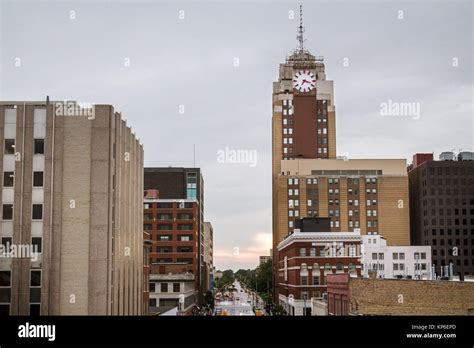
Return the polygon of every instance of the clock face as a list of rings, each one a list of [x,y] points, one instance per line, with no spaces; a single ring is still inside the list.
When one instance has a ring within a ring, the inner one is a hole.
[[[311,91],[315,86],[316,80],[315,75],[311,72],[307,70],[300,70],[294,75],[293,80],[293,87],[299,91],[302,92],[306,92],[304,93]]]

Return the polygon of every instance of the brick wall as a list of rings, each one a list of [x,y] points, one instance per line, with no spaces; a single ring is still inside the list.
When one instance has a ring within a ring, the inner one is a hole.
[[[464,282],[399,280],[351,278],[349,281],[349,286],[350,300],[349,311],[354,314],[373,315],[467,315],[469,309],[474,310],[474,283]]]

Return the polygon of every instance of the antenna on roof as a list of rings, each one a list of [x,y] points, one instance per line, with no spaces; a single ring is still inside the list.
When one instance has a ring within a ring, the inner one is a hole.
[[[297,31],[297,39],[299,42],[299,50],[302,51],[304,50],[304,40],[303,35],[304,31],[303,22],[303,18],[302,5],[300,5],[300,24]]]

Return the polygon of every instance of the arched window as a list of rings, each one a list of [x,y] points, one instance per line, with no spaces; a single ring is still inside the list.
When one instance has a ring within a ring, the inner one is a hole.
[[[324,274],[333,273],[332,271],[332,267],[330,263],[326,263],[324,269]]]
[[[354,263],[350,263],[348,266],[348,273],[351,274],[356,274],[356,265]]]
[[[342,263],[337,263],[336,268],[336,273],[344,273],[344,267]]]

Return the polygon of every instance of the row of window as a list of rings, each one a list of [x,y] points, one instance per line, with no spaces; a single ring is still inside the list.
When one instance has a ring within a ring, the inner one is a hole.
[[[15,139],[4,139],[4,154],[15,154],[16,145],[15,144]],[[33,153],[36,154],[44,154],[44,139],[34,139],[34,146]]]
[[[452,239],[440,239],[439,241],[439,245],[442,246],[443,246],[446,244],[450,246],[458,246],[465,245],[465,246],[469,245],[468,243],[468,239],[463,239],[463,244],[461,244],[461,240],[460,239],[456,239],[455,241]],[[434,246],[438,245],[437,239],[432,239],[432,244],[430,244]],[[471,245],[474,245],[474,239],[471,239]]]
[[[469,174],[474,174],[474,168],[470,167],[464,168],[466,167],[459,167],[459,168],[455,166],[451,167],[447,166],[448,167],[437,167],[436,173],[434,167],[427,168],[429,169],[428,175],[433,175],[444,175],[442,174],[449,175],[462,175],[466,174],[466,169]],[[427,173],[426,168],[422,170],[422,176],[426,176]]]
[[[33,247],[33,252],[42,253],[42,237],[32,237],[31,240],[31,244]],[[13,247],[12,237],[2,237],[1,239],[1,243],[6,253],[10,253],[11,251],[12,245]]]
[[[422,195],[425,196],[431,195],[432,196],[445,194],[446,195],[455,195],[464,194],[468,193],[470,195],[474,195],[474,190],[473,188],[463,189],[453,188],[455,189],[448,188],[444,189],[440,188],[436,190],[433,188],[431,188],[429,195],[427,190],[422,190]]]
[[[3,174],[3,187],[13,187],[14,185],[14,178],[15,176],[13,171],[5,171]],[[33,187],[43,187],[44,183],[44,175],[42,171],[34,171],[33,174]]]
[[[447,218],[446,221],[443,217],[439,219],[431,219],[431,225],[441,225],[441,226],[445,225],[445,221],[447,226],[451,226],[449,225],[460,226],[470,226],[474,225],[474,219],[455,219]],[[424,218],[423,223],[424,227],[429,225],[428,221],[430,220]]]
[[[144,205],[144,209],[168,209],[177,208],[181,209],[185,208],[185,209],[189,208],[193,208],[193,203],[191,202],[182,202],[178,203],[168,202],[161,202],[157,203],[145,203]]]
[[[166,247],[160,246],[155,248],[155,252],[160,253],[189,253],[193,252],[193,247],[191,246],[177,246],[176,249],[170,246],[164,246]]]
[[[172,213],[159,213],[155,215],[152,213],[148,212],[144,214],[144,220],[173,220],[174,218]],[[189,213],[178,213],[177,215],[177,219],[180,220],[192,220],[193,218],[193,214]]]
[[[173,235],[156,235],[156,239],[157,241],[166,242],[173,241]],[[177,241],[185,242],[188,242],[193,241],[193,236],[191,235],[178,235],[177,237],[176,235]]]
[[[339,184],[339,178],[328,178],[328,184],[330,185],[335,184]],[[288,185],[298,184],[299,180],[298,178],[288,178]],[[306,180],[307,184],[316,184],[318,183],[318,179],[316,178],[307,178]],[[348,184],[358,184],[358,179],[350,178],[347,179]],[[377,178],[366,178],[366,183],[377,183]]]
[[[414,255],[414,259],[417,260],[419,259],[424,260],[426,259],[426,253],[424,252],[415,252]],[[404,260],[405,258],[405,253],[392,253],[392,258],[395,260]],[[384,253],[372,253],[372,259],[375,260],[383,260],[384,258]]]
[[[433,178],[429,180],[429,184],[432,185],[449,186],[453,185],[454,186],[463,185],[461,186],[468,185],[473,185],[474,183],[474,179],[470,178],[466,180],[466,178],[462,177],[458,180],[457,178],[439,178],[436,180]],[[422,186],[427,186],[427,182],[428,181],[424,180],[422,182]]]
[[[452,204],[456,205],[454,206],[458,206],[460,205],[465,206],[469,205],[474,206],[474,199],[460,198],[453,198],[455,199],[447,198],[444,199],[442,198],[435,199],[437,198],[431,198],[429,201],[431,206],[435,206],[437,204],[442,206],[444,201],[448,206]],[[428,200],[424,198],[423,202],[423,206],[427,206],[428,204]]]
[[[441,208],[437,210],[433,208],[432,210],[431,208],[431,215],[445,215],[444,213],[446,212],[446,215],[464,215],[474,216],[474,209],[469,209],[469,213],[467,209],[453,209],[449,208],[445,209]],[[426,216],[428,215],[428,210],[425,209],[423,215]]]
[[[160,285],[160,292],[162,293],[166,293],[170,292],[171,289],[172,291],[172,292],[176,293],[181,291],[181,283],[172,283],[172,286],[168,286],[171,284],[165,283],[159,283]],[[149,290],[150,292],[154,292],[157,290],[158,286],[157,285],[159,284],[152,282],[150,282],[149,286]]]
[[[173,224],[156,224],[156,230],[161,231],[169,231],[173,230]],[[193,230],[193,224],[177,224],[176,226],[176,230]],[[147,231],[153,230],[153,224],[144,224],[144,229]]]
[[[0,287],[11,287],[11,271],[9,270],[0,270]],[[41,287],[41,270],[30,270],[30,286],[33,287]]]
[[[2,220],[13,220],[14,215],[13,208],[13,204],[9,203],[10,204],[2,204]],[[43,218],[43,204],[41,203],[35,203],[33,204],[32,205],[32,220],[42,220]]]
[[[452,236],[452,230],[453,229],[449,228],[446,230],[446,234],[450,236],[451,234]],[[439,234],[440,236],[444,236],[445,234],[444,229],[439,229]],[[455,235],[458,236],[460,235],[460,229],[455,229]],[[436,229],[432,229],[432,235],[435,236],[437,235],[437,231]],[[467,229],[463,229],[463,235],[466,236],[468,235],[468,231]],[[471,229],[471,233],[474,237],[474,229]],[[429,235],[428,234],[428,230],[423,231],[425,232],[425,236]]]
[[[330,257],[335,256],[339,251],[339,256],[344,256],[345,251],[344,247],[338,250],[335,248],[317,247],[317,248],[313,247],[309,249],[309,255],[307,248],[299,248],[299,256],[302,257],[308,256],[313,257],[321,256],[322,257]],[[348,247],[348,256],[357,256],[357,250],[356,246],[352,245]],[[307,267],[305,263],[302,263],[301,265],[302,271]],[[319,267],[314,266],[313,269],[317,269]],[[328,265],[329,263],[325,264]],[[318,264],[313,264],[316,265]]]
[[[155,262],[161,264],[169,264],[173,263],[188,264],[193,264],[193,259],[191,258],[177,258],[175,263],[172,259],[173,258],[152,258],[152,262]]]

